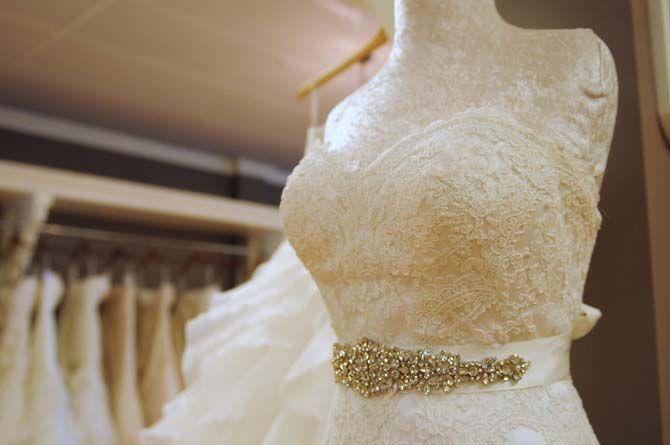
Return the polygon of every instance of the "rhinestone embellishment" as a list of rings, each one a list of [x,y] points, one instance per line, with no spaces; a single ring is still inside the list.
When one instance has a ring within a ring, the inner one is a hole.
[[[428,350],[411,350],[385,346],[367,338],[363,338],[354,344],[334,344],[332,364],[334,369],[335,381],[353,389],[366,398],[381,395],[388,392],[392,393],[415,390],[427,395],[434,391],[449,392],[453,389],[467,383],[486,385],[503,382],[518,382],[530,366],[530,362],[515,354],[500,360],[494,357],[490,357],[475,361],[462,361],[459,355],[443,351],[435,355]]]

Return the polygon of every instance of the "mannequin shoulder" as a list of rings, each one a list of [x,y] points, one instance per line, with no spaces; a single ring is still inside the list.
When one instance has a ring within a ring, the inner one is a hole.
[[[618,91],[618,84],[616,64],[613,56],[609,48],[603,40],[598,35],[591,31],[593,43],[595,47],[594,52],[596,53],[597,61],[597,67],[598,71],[597,76],[599,82],[604,91],[604,94],[611,95],[617,95]]]
[[[611,52],[607,45],[593,30],[586,28],[565,30],[553,30],[547,31],[547,45],[543,48],[544,56],[550,59],[550,65],[562,66],[566,69],[560,71],[568,78],[577,82],[581,90],[591,97],[598,98],[609,97],[616,98],[618,91],[617,72],[615,62]]]
[[[589,71],[590,75],[590,80],[597,84],[602,88],[608,90],[606,93],[615,93],[617,84],[615,61],[609,48],[605,42],[591,29],[584,28],[567,31],[571,34],[571,42],[576,59],[577,68]]]
[[[580,63],[580,72],[584,74],[580,85],[592,114],[592,125],[590,137],[590,143],[585,158],[593,165],[593,173],[597,183],[601,183],[605,170],[610,149],[616,119],[618,103],[618,86],[617,71],[613,55],[604,41],[592,30],[583,30],[581,43],[583,50],[583,56]]]

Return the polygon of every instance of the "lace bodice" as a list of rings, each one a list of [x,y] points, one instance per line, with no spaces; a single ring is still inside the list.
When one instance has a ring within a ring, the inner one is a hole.
[[[597,205],[616,113],[616,71],[608,48],[590,29],[526,31],[506,25],[496,13],[493,0],[397,0],[396,9],[397,31],[388,61],[373,79],[339,104],[328,116],[323,142],[312,147],[287,180],[280,209],[288,241],[313,276],[323,296],[338,338],[345,343],[365,336],[383,343],[404,347],[474,343],[499,343],[569,333],[580,308],[583,288],[601,217]]]
[[[496,343],[569,332],[579,307],[590,257],[601,218],[597,208],[598,188],[590,164],[526,126],[502,107],[468,110],[448,120],[433,123],[419,133],[406,136],[367,163],[329,151],[327,143],[314,148],[294,170],[284,191],[281,209],[287,236],[318,284],[330,312],[337,336],[345,342],[364,336],[398,346],[457,344],[471,342]]]

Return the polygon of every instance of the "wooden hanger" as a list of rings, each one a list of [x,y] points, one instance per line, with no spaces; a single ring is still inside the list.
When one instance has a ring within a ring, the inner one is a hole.
[[[186,260],[182,266],[178,270],[178,279],[177,286],[180,291],[185,291],[188,285],[189,278],[193,269],[197,266],[203,265],[204,261],[202,257],[199,253],[192,253]]]
[[[305,82],[297,92],[298,99],[302,99],[308,95],[311,91],[320,87],[355,64],[365,60],[378,48],[388,41],[388,39],[384,30],[380,28],[372,39],[358,51],[333,68],[324,72],[312,80]]]
[[[147,253],[136,262],[141,269],[139,275],[139,281],[144,285],[150,287],[156,285],[156,280],[159,286],[168,281],[169,275],[167,262],[163,255],[155,249],[151,249],[146,252]]]
[[[112,278],[112,282],[121,283],[125,281],[127,276],[132,273],[133,265],[131,256],[122,246],[117,246],[111,253],[108,259],[104,264],[103,269],[107,271]]]
[[[82,275],[82,271],[86,275],[86,259],[92,255],[90,244],[86,241],[82,240],[78,242],[66,263],[67,265],[67,275],[69,283],[71,284]]]

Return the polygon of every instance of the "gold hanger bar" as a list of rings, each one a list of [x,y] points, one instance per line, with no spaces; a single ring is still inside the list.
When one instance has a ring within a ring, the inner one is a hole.
[[[388,41],[385,31],[381,27],[372,39],[359,50],[342,62],[333,68],[324,72],[314,79],[304,83],[297,93],[298,100],[306,97],[312,90],[317,89],[355,64],[367,59],[371,53]]]

